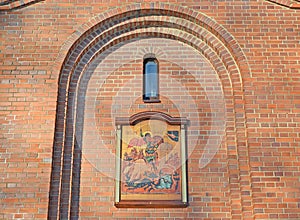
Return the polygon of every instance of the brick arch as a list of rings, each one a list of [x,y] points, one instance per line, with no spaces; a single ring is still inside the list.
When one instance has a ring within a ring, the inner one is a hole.
[[[276,4],[282,6],[286,7],[290,9],[300,9],[300,5],[299,1],[295,0],[266,0],[268,1]]]
[[[16,10],[24,8],[36,3],[43,1],[45,0],[21,0],[23,1],[17,0],[8,0],[6,1],[0,1],[0,12],[4,11],[3,12]]]
[[[59,87],[53,150],[53,157],[50,188],[48,217],[56,219],[58,215],[62,218],[74,217],[78,216],[78,202],[79,198],[78,189],[80,182],[80,163],[78,159],[80,148],[74,137],[74,130],[77,124],[75,117],[78,85],[80,79],[85,73],[90,64],[98,57],[113,46],[129,40],[151,37],[156,37],[172,39],[183,42],[199,51],[211,63],[221,80],[225,96],[228,113],[231,122],[226,125],[228,129],[226,135],[228,139],[227,144],[230,151],[228,166],[237,167],[229,170],[230,182],[234,183],[231,188],[232,215],[241,216],[252,215],[251,211],[242,211],[240,203],[245,202],[252,205],[250,184],[244,183],[250,180],[250,172],[248,166],[248,152],[245,126],[246,122],[244,107],[242,76],[250,74],[245,57],[236,41],[225,29],[210,18],[202,14],[189,9],[169,4],[155,3],[144,3],[126,6],[103,13],[78,29],[68,40],[63,47],[54,67],[60,69]],[[236,173],[244,173],[240,180]],[[168,21],[173,19],[177,22]]]
[[[61,69],[65,66],[74,65],[78,56],[84,48],[98,36],[102,32],[118,23],[138,17],[155,16],[153,15],[162,16],[172,16],[183,19],[186,21],[194,22],[212,34],[223,43],[234,59],[241,70],[241,75],[249,73],[247,62],[245,57],[239,45],[232,35],[223,27],[211,18],[199,12],[181,6],[164,3],[154,2],[156,3],[140,3],[119,7],[103,13],[98,16],[92,18],[89,22],[84,24],[73,34],[69,38],[61,49],[60,53],[54,65],[53,69]],[[60,78],[64,77],[61,70]],[[76,51],[76,53],[72,52]]]

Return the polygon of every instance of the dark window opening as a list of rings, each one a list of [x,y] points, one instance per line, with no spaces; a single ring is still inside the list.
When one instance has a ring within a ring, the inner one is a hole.
[[[158,62],[156,58],[146,58],[145,60],[144,58],[143,69],[143,98],[144,102],[160,102],[159,97],[159,75],[158,77],[159,71],[159,67]]]

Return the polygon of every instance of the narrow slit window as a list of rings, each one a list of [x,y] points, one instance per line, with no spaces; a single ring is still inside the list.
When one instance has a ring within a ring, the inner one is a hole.
[[[156,58],[146,58],[145,60],[144,58],[143,75],[143,98],[144,102],[159,102],[159,75],[158,77],[159,71],[158,62]]]

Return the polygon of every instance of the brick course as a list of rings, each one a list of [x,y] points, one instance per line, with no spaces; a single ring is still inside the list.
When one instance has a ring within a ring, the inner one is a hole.
[[[103,2],[91,1],[87,4],[83,1],[25,1],[22,7],[16,6],[22,2],[12,1],[10,6],[3,4],[0,8],[0,81],[0,141],[0,211],[0,219],[34,219],[79,217],[83,219],[113,218],[118,219],[131,218],[133,212],[135,218],[160,219],[184,218],[189,219],[270,219],[275,218],[300,219],[299,165],[299,97],[300,41],[299,16],[296,1],[176,1],[134,4],[115,1]],[[128,116],[135,113],[149,110],[158,110],[174,116],[183,115],[199,123],[189,127],[189,145],[194,147],[189,153],[189,184],[190,206],[185,209],[118,209],[113,206],[114,188],[114,157],[114,119],[117,115]],[[156,53],[161,63],[161,100],[160,104],[144,104],[141,99],[141,81],[139,77],[143,55],[150,52]],[[88,143],[99,143],[88,135],[88,131],[101,136],[103,140],[100,149],[107,149],[107,158],[100,160],[89,154],[88,150],[98,152],[99,148]],[[201,158],[209,141],[213,141],[208,150],[213,148],[214,144],[220,144],[220,148],[208,164]],[[85,127],[86,123],[96,124],[97,130],[91,131]],[[186,52],[178,58],[171,52],[180,50]],[[225,125],[223,131],[216,122],[223,120]],[[185,90],[174,91],[178,82]],[[206,78],[196,74],[199,68]],[[225,138],[219,143],[217,138],[223,134]],[[122,64],[124,57],[131,61]],[[105,75],[113,65],[114,70]],[[171,77],[171,84],[166,84]],[[223,94],[222,100],[217,99]]]

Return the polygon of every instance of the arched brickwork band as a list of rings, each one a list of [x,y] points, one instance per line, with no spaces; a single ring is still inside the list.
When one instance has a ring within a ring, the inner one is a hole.
[[[14,10],[23,9],[21,8],[27,7],[31,5],[46,0],[3,0],[5,1],[0,1],[0,12],[12,11]]]
[[[300,5],[299,1],[295,0],[266,0],[268,1],[282,6],[292,9],[300,9]]]
[[[242,210],[242,205],[251,207],[252,203],[250,183],[250,175],[246,131],[246,118],[244,108],[243,86],[242,81],[243,76],[250,74],[246,60],[239,46],[233,37],[225,29],[210,18],[202,14],[189,9],[169,4],[157,3],[145,3],[121,7],[102,14],[81,27],[78,31],[71,36],[62,49],[53,69],[60,69],[59,85],[53,151],[53,157],[49,198],[48,219],[57,219],[78,218],[80,177],[81,149],[80,137],[75,139],[75,130],[83,124],[76,117],[77,101],[81,99],[77,95],[80,80],[94,60],[113,46],[133,40],[151,37],[173,39],[184,43],[194,48],[208,60],[218,74],[224,91],[226,102],[226,108],[230,109],[227,114],[230,122],[226,123],[226,129],[227,145],[230,150],[228,154],[229,177],[231,200],[231,213],[234,218],[253,217],[252,208]]]

